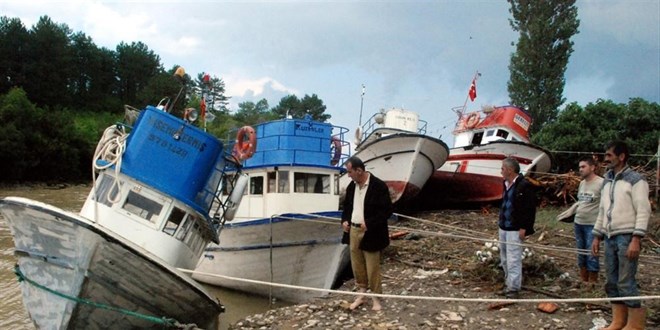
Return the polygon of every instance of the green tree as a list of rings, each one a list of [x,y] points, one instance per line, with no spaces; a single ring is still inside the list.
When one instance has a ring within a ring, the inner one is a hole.
[[[73,64],[70,42],[71,29],[65,24],[56,24],[47,16],[42,16],[32,29],[26,46],[25,61],[25,68],[26,78],[22,86],[32,102],[41,107],[47,106],[52,107],[56,105],[69,105],[71,100],[68,88],[70,81]]]
[[[611,140],[621,140],[626,142],[631,148],[634,154],[654,155],[657,151],[658,136],[660,138],[660,104],[652,103],[639,98],[633,98],[626,104],[617,104],[610,100],[598,100],[594,103],[589,103],[583,108],[575,103],[568,104],[559,114],[556,121],[545,126],[533,137],[532,141],[550,150],[561,151],[554,154],[557,171],[563,173],[570,169],[575,169],[577,164],[577,158],[575,154],[562,152],[564,151],[589,153],[593,152],[600,153],[604,152],[604,145]],[[630,163],[634,165],[647,164],[649,157],[632,157]]]
[[[132,42],[130,45],[123,42],[116,47],[116,67],[119,84],[119,94],[121,101],[125,104],[134,104],[138,103],[138,95],[148,84],[150,79],[158,73],[164,70],[160,62],[160,58],[142,42]]]
[[[4,16],[0,18],[0,93],[7,93],[11,87],[22,86],[26,79],[24,70],[26,53],[27,51],[26,46],[29,34],[22,22],[17,18],[9,18]]]
[[[239,109],[234,115],[234,119],[238,122],[243,125],[253,125],[276,119],[275,115],[269,111],[269,107],[268,103],[266,99],[262,99],[256,103],[249,101],[243,102],[238,105]]]
[[[219,111],[223,113],[228,113],[229,111],[228,106],[230,97],[226,96],[225,84],[223,80],[215,76],[211,76],[205,73],[199,73],[194,82],[194,90],[197,94],[206,98],[207,110],[214,111]]]
[[[302,99],[298,99],[295,95],[290,95],[283,97],[278,105],[274,107],[271,111],[275,114],[276,118],[283,118],[286,116],[290,116],[294,118],[302,118],[309,113],[313,120],[324,122],[332,116],[325,113],[326,107],[316,94],[311,95],[313,96],[305,95]]]
[[[564,75],[569,58],[573,50],[573,42],[569,39],[578,32],[579,22],[577,15],[576,0],[550,0],[544,1],[522,0],[507,0],[511,4],[510,11],[513,18],[509,19],[511,27],[520,34],[516,47],[516,52],[512,54],[509,66],[510,74],[510,79],[507,85],[510,99],[512,104],[522,107],[529,111],[533,120],[530,130],[531,136],[542,127],[556,118],[560,107],[564,103],[563,92],[565,82]]]

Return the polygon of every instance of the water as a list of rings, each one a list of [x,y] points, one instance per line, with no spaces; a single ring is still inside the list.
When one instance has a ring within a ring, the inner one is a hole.
[[[22,303],[22,297],[19,284],[12,270],[17,260],[13,255],[14,249],[13,240],[6,221],[0,215],[0,302],[0,329],[35,329]],[[270,305],[269,299],[212,286],[205,285],[209,292],[220,300],[226,308],[226,312],[221,314],[219,329],[224,330],[231,324],[251,314],[262,313],[270,309],[287,305],[287,303],[281,302]],[[11,196],[25,197],[56,206],[68,211],[77,212],[82,206],[91,187],[82,185],[68,187],[61,189],[54,189],[43,187],[22,187],[0,188],[0,198]]]

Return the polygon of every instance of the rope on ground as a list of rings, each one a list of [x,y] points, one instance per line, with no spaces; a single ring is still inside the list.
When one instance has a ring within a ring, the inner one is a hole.
[[[560,302],[564,303],[579,302],[599,302],[614,301],[637,300],[655,300],[660,299],[660,295],[643,296],[608,298],[567,298],[519,299],[493,298],[468,298],[446,297],[401,295],[368,293],[344,291],[301,286],[279,283],[261,281],[202,272],[186,269],[178,268],[179,271],[186,273],[214,277],[220,278],[233,281],[242,282],[281,288],[339,294],[343,295],[362,296],[396,299],[442,301],[465,302],[483,302],[487,303],[494,302],[526,302],[530,303],[547,302]]]
[[[401,226],[389,226],[391,229],[402,230],[425,235],[436,236],[485,242],[490,242],[494,244],[509,244],[556,252],[569,252],[586,255],[590,255],[591,251],[587,249],[580,249],[550,245],[546,245],[531,243],[502,242],[496,239],[488,238],[490,234],[478,231],[458,227],[439,223],[415,217],[394,213],[398,217],[404,218],[453,230],[470,234],[475,234],[482,237],[465,236],[448,233],[442,233],[417,229]],[[326,219],[335,221],[327,221],[311,219],[306,219],[277,215],[272,217],[283,219],[301,221],[307,221],[328,224],[337,224],[338,218],[314,214],[295,213],[312,218]],[[639,258],[656,259],[660,259],[660,256],[656,256],[644,254]],[[645,261],[645,263],[656,265],[660,265],[660,263],[652,261]]]
[[[449,233],[441,233],[415,229],[398,226],[389,226],[392,228],[396,229],[413,231],[422,234],[440,236],[454,238],[466,239],[478,241],[489,242],[500,244],[506,244],[517,245],[523,247],[530,247],[545,250],[571,252],[581,254],[590,255],[590,250],[586,249],[580,249],[564,247],[552,245],[544,245],[532,243],[525,243],[503,242],[498,240],[484,237],[491,235],[481,232],[472,230],[468,230],[468,232],[475,233],[485,238],[458,235]],[[431,224],[446,228],[452,229],[455,231],[464,231],[465,229],[449,225],[441,224],[419,218],[397,214],[395,215],[423,223]],[[656,256],[644,254],[645,255],[640,255],[640,258],[660,259],[660,256]],[[651,261],[650,264],[660,264]]]
[[[44,286],[34,281],[23,274],[18,264],[16,264],[14,270],[19,282],[26,282],[38,288],[60,297],[80,303],[107,310],[113,311],[145,320],[150,322],[169,327],[173,327],[185,329],[197,329],[196,324],[182,324],[175,320],[175,319],[163,317],[157,317],[144,314],[113,306],[91,301],[86,299],[71,296]]]

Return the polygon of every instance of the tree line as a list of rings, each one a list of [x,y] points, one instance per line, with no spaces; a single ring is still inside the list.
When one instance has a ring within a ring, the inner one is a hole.
[[[74,32],[65,24],[55,23],[46,15],[28,30],[18,18],[0,17],[0,122],[0,183],[17,182],[87,181],[91,176],[90,161],[98,139],[104,129],[109,125],[122,120],[124,103],[141,108],[161,102],[172,102],[178,94],[183,96],[169,111],[180,116],[187,107],[199,109],[203,98],[210,112],[205,126],[209,132],[221,139],[234,138],[228,134],[239,127],[285,117],[301,118],[306,114],[319,121],[327,121],[330,117],[322,100],[315,94],[299,97],[292,95],[284,96],[276,106],[270,107],[266,99],[242,102],[232,112],[228,108],[229,102],[222,79],[204,73],[186,74],[174,79],[178,65],[165,70],[158,55],[141,42],[121,43],[113,50],[96,46],[91,38],[80,32]],[[577,32],[577,17],[573,1],[551,0],[537,3],[538,8],[529,7],[532,3],[509,0],[512,6],[512,27],[522,33],[516,53],[512,54],[509,87],[511,103],[525,107],[533,117],[532,141],[549,150],[580,152],[601,151],[604,143],[612,139],[626,140],[637,154],[655,154],[660,133],[660,106],[637,97],[624,104],[600,99],[583,107],[572,102],[561,109],[565,67],[572,49],[571,36]],[[554,170],[562,172],[575,167],[575,156],[556,153]],[[548,21],[560,23],[539,29],[540,23]],[[637,162],[649,161],[642,157]]]

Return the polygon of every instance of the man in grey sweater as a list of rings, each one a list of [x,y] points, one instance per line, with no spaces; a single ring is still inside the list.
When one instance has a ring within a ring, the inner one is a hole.
[[[649,186],[644,177],[630,168],[627,164],[630,153],[626,144],[619,141],[608,143],[606,148],[605,161],[609,170],[604,177],[604,182],[597,220],[593,232],[592,255],[598,255],[601,241],[605,243],[605,264],[607,281],[605,286],[605,290],[608,297],[628,297],[639,296],[635,275],[637,271],[639,254],[641,249],[641,239],[645,236],[651,212],[649,198]],[[644,329],[645,319],[645,313],[640,300],[612,301],[612,323],[604,330],[625,329]]]

